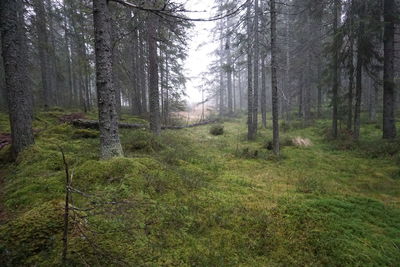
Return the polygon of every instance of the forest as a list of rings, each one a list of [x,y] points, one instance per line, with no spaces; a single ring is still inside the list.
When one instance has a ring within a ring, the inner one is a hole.
[[[400,138],[398,132],[400,122],[400,0],[15,0],[0,0],[0,266],[400,266]]]

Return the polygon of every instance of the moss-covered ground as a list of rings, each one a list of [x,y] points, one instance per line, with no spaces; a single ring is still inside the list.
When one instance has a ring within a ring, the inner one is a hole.
[[[361,142],[355,144],[344,133],[339,141],[331,141],[326,137],[329,121],[318,121],[308,128],[299,127],[300,123],[285,124],[282,136],[282,157],[278,159],[267,149],[271,136],[271,129],[260,129],[258,139],[253,142],[245,141],[246,125],[244,119],[232,119],[224,123],[224,135],[210,135],[210,126],[163,132],[162,137],[155,137],[144,130],[123,130],[121,134],[126,157],[105,161],[98,160],[98,132],[91,130],[83,130],[58,122],[62,112],[37,113],[34,126],[36,130],[36,144],[21,154],[14,164],[8,160],[8,148],[0,150],[0,162],[3,176],[2,205],[6,212],[5,221],[0,226],[0,266],[61,266],[63,219],[63,209],[65,194],[65,172],[59,146],[65,151],[72,180],[71,184],[72,196],[68,248],[68,266],[341,266],[399,266],[400,255],[400,141],[387,142],[381,141],[379,128],[374,124],[363,125]],[[297,147],[291,144],[290,139],[297,136],[311,139],[313,146]],[[0,114],[0,132],[7,132],[9,128],[6,115]],[[128,121],[133,122],[139,119],[124,117]]]

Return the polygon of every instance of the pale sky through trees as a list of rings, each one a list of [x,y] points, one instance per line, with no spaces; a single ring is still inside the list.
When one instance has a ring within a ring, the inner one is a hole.
[[[187,95],[186,99],[191,103],[197,103],[201,101],[201,92],[199,88],[202,84],[202,73],[206,72],[210,69],[208,67],[214,59],[213,51],[217,48],[217,43],[213,43],[212,29],[216,22],[195,22],[195,27],[190,30],[190,35],[191,39],[189,43],[188,52],[188,57],[185,63],[185,73],[189,79],[186,85],[187,89]],[[190,0],[186,2],[186,9],[193,11],[204,11],[206,12],[192,13],[187,14],[192,18],[207,18],[212,16],[213,12],[212,8],[214,5],[214,0]]]

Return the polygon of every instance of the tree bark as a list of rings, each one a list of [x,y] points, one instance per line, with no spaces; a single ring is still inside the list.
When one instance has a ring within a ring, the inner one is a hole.
[[[258,96],[259,88],[259,64],[260,54],[259,33],[259,1],[255,0],[255,8],[254,13],[255,11],[254,20],[254,92],[253,113],[253,128],[254,136],[258,135],[257,134],[258,126],[258,112],[259,100]]]
[[[227,65],[227,82],[228,96],[227,94],[228,100],[228,115],[232,115],[233,113],[233,93],[232,76],[233,68],[232,64],[231,45],[231,35],[230,30],[231,32],[230,18],[226,18],[228,19],[227,23],[228,27],[227,40],[226,39]]]
[[[110,31],[111,23],[110,13],[107,0],[93,0],[93,10],[95,37],[96,74],[96,80],[99,116],[100,142],[101,158],[106,159],[114,157],[118,157],[123,155],[122,147],[120,142],[118,124],[118,117],[116,107],[115,91],[113,87],[112,74],[112,58],[111,35]]]
[[[334,0],[334,18],[333,25],[334,35],[334,39],[333,44],[334,42],[333,53],[333,82],[332,95],[333,93],[332,100],[332,109],[333,107],[332,116],[332,137],[336,139],[338,136],[338,89],[339,85],[338,78],[338,56],[339,52],[338,35],[338,30],[339,8],[339,0]]]
[[[253,76],[252,67],[253,69],[252,58],[252,44],[251,37],[252,33],[251,20],[251,1],[249,0],[247,2],[247,22],[246,20],[247,26],[247,38],[248,36],[247,45],[247,66],[248,78],[247,76],[248,82],[248,116],[247,120],[248,128],[248,140],[254,140],[255,138],[255,134],[253,128],[253,105],[254,101],[253,96],[253,82],[252,80]]]
[[[261,68],[262,76],[261,74],[262,80],[261,93],[261,108],[262,124],[263,128],[267,128],[267,119],[266,100],[267,96],[266,95],[267,91],[266,78],[266,71],[265,56],[263,56],[261,60]]]
[[[395,103],[395,94],[394,71],[394,65],[395,51],[394,47],[395,43],[394,41],[395,33],[395,22],[397,13],[396,12],[396,5],[395,0],[384,0],[384,19],[385,23],[384,34],[384,77],[383,75],[384,83],[383,106],[383,139],[394,139],[396,136]]]
[[[347,129],[351,131],[352,130],[353,114],[353,103],[354,71],[354,33],[353,29],[354,25],[354,13],[353,15],[354,9],[354,0],[352,0],[351,5],[350,14],[350,18],[349,49],[349,83],[348,100],[347,121]]]
[[[277,76],[276,45],[276,17],[275,0],[270,0],[271,27],[271,77],[272,99],[272,106],[273,128],[273,150],[275,155],[279,156],[280,152],[279,141],[279,116],[278,112],[279,108],[279,104],[277,82]]]
[[[0,4],[1,18],[2,52],[5,76],[5,84],[7,96],[11,129],[12,145],[12,154],[14,158],[27,147],[34,143],[34,137],[32,128],[33,112],[33,100],[32,91],[28,84],[27,59],[27,46],[26,48],[27,39],[25,33],[24,9],[22,0],[2,0]]]
[[[157,37],[158,17],[154,14],[148,14],[149,16],[147,27],[148,41],[148,48],[149,54],[148,58],[149,72],[149,90],[150,112],[150,130],[156,135],[160,135],[161,131],[160,109],[159,94],[159,76],[158,69],[157,46]]]
[[[356,99],[354,119],[354,139],[358,141],[360,134],[360,126],[361,122],[360,121],[361,113],[362,91],[362,75],[364,63],[362,42],[364,37],[364,24],[363,19],[365,19],[365,3],[362,3],[361,10],[361,19],[359,23],[358,31],[357,36],[358,34],[357,41],[357,55],[356,78],[356,96],[355,94]]]

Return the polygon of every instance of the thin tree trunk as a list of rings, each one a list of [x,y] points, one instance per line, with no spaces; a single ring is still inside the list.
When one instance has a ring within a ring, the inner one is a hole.
[[[266,71],[265,56],[263,56],[261,60],[261,68],[262,76],[261,99],[261,106],[262,124],[263,128],[266,128],[267,126],[267,119],[266,100],[267,96],[266,95],[267,88],[266,81]]]
[[[95,36],[96,73],[96,82],[98,103],[99,115],[100,142],[101,158],[106,159],[123,155],[122,147],[120,142],[118,124],[118,115],[116,109],[115,91],[113,87],[112,74],[112,58],[111,35],[110,31],[111,23],[110,13],[107,0],[93,0],[93,12]]]
[[[254,92],[253,113],[253,126],[254,136],[258,135],[257,134],[258,126],[258,112],[259,100],[258,96],[259,88],[259,61],[260,57],[259,38],[259,1],[255,0],[255,4],[254,29]]]
[[[334,19],[333,24],[334,36],[333,59],[333,82],[332,95],[333,93],[332,100],[332,109],[333,107],[332,116],[332,137],[336,139],[338,136],[338,92],[339,88],[338,75],[338,56],[339,52],[338,35],[338,30],[339,8],[339,0],[335,0],[334,5]]]
[[[383,76],[384,84],[383,107],[383,139],[394,139],[396,136],[395,103],[395,94],[394,71],[395,45],[394,47],[395,27],[395,22],[397,13],[396,12],[396,5],[395,0],[384,0],[384,19],[385,23],[384,34],[384,78]]]
[[[276,49],[276,17],[275,0],[270,0],[271,27],[271,77],[272,99],[272,106],[273,128],[273,150],[275,155],[279,156],[280,152],[279,141],[279,103],[277,83],[277,72]]]
[[[348,101],[347,122],[347,128],[348,130],[352,130],[353,115],[353,103],[354,71],[354,38],[353,25],[354,25],[353,21],[354,4],[354,0],[352,0],[351,4],[350,25],[350,34],[349,39],[350,37],[349,46],[350,51],[349,56],[349,84]]]
[[[233,113],[233,97],[232,72],[233,68],[232,64],[231,47],[231,40],[230,35],[231,35],[229,31],[231,31],[230,22],[228,17],[228,23],[227,21],[228,26],[228,30],[226,43],[227,63],[227,82],[228,96],[227,94],[228,100],[228,115],[232,115]]]
[[[359,23],[358,35],[357,44],[357,55],[356,78],[356,99],[354,119],[354,139],[358,141],[360,134],[360,119],[361,113],[362,91],[362,73],[364,63],[363,56],[362,44],[364,36],[364,22],[361,20],[364,19],[365,13],[365,2],[361,8],[362,9],[361,14],[361,19]]]
[[[12,152],[14,159],[23,150],[34,143],[34,137],[32,128],[33,112],[33,100],[32,91],[28,84],[27,59],[27,46],[26,48],[27,39],[25,34],[24,9],[22,0],[2,0],[0,3],[1,18],[2,52],[5,76],[5,83],[8,103],[12,142]]]
[[[247,2],[247,34],[248,38],[247,43],[247,66],[248,78],[247,76],[248,82],[248,116],[247,120],[248,128],[248,140],[253,140],[255,139],[255,135],[253,125],[253,101],[254,103],[253,96],[253,83],[252,79],[253,75],[252,68],[253,68],[252,59],[252,45],[251,36],[252,32],[251,21],[251,1],[249,0]]]
[[[221,21],[220,30],[220,53],[219,58],[220,70],[220,81],[219,100],[219,114],[221,117],[224,116],[224,104],[225,106],[224,99],[224,89],[223,70],[224,72],[223,53],[224,49],[223,48],[223,26]]]
[[[141,103],[142,105],[141,110],[145,113],[149,112],[148,111],[148,104],[147,106],[148,100],[147,96],[146,75],[146,68],[145,61],[146,53],[145,48],[144,33],[143,31],[139,31],[139,78],[140,84],[139,82],[141,93],[141,98],[142,96]]]
[[[149,70],[149,89],[150,111],[150,128],[152,132],[156,135],[160,135],[161,131],[160,111],[159,94],[159,76],[158,69],[157,46],[157,37],[158,17],[153,14],[149,14],[149,18],[147,27],[149,56],[148,60]]]

